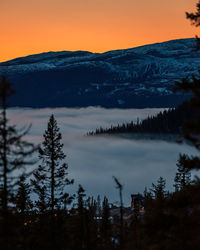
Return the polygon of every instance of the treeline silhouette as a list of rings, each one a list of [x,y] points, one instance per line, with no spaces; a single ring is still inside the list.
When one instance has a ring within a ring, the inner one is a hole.
[[[187,121],[191,121],[196,119],[200,115],[200,111],[190,106],[189,102],[185,102],[178,106],[178,107],[162,111],[157,114],[157,115],[149,117],[141,121],[137,120],[137,122],[132,122],[120,124],[116,126],[112,126],[109,128],[101,128],[103,127],[98,128],[94,131],[88,132],[87,135],[111,134],[129,133],[138,134],[152,134],[181,135],[184,133],[184,123],[187,123]]]

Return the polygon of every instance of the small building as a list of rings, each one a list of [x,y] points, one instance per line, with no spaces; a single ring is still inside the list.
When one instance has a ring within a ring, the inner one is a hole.
[[[138,209],[140,211],[144,211],[144,198],[141,194],[137,193],[139,194],[132,194],[131,197],[131,206],[132,210]]]

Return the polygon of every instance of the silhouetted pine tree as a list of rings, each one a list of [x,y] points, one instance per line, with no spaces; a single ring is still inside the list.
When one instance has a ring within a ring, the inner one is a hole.
[[[102,218],[100,230],[102,242],[102,246],[101,244],[102,249],[111,249],[112,245],[112,228],[110,218],[110,210],[108,200],[105,196],[102,205]]]
[[[48,122],[47,128],[43,136],[44,140],[42,144],[39,148],[39,158],[41,162],[38,168],[34,171],[33,176],[31,182],[33,185],[33,191],[37,194],[38,198],[36,202],[36,206],[39,213],[39,218],[35,232],[38,231],[44,236],[39,243],[39,246],[48,249],[62,249],[63,244],[63,240],[61,228],[64,227],[64,223],[63,219],[65,215],[60,212],[73,198],[65,191],[67,185],[73,184],[73,180],[68,180],[68,165],[64,161],[66,157],[63,151],[63,145],[61,142],[62,137],[56,121],[52,114]]]
[[[67,196],[64,189],[68,185],[73,184],[73,180],[68,180],[68,165],[62,161],[66,158],[66,156],[63,151],[63,145],[61,142],[62,137],[58,127],[55,119],[52,114],[48,123],[47,129],[43,135],[44,139],[42,145],[39,149],[39,158],[42,162],[38,169],[35,171],[34,176],[32,182],[35,188],[35,192],[40,196],[40,201],[44,200],[46,195],[48,199],[48,203],[52,213],[54,215],[55,207],[60,205],[62,199],[66,199]]]
[[[99,223],[97,211],[97,202],[93,197],[89,197],[86,201],[86,210],[87,208],[86,216],[87,232],[88,236],[87,237],[88,241],[89,249],[98,249],[99,243]]]
[[[0,84],[0,95],[2,112],[0,118],[0,171],[1,175],[2,199],[2,206],[5,211],[8,209],[8,202],[10,193],[13,187],[13,177],[11,176],[15,170],[19,169],[27,165],[35,163],[30,158],[32,154],[36,149],[33,144],[23,140],[23,138],[27,133],[29,129],[17,130],[16,125],[10,125],[7,118],[8,98],[9,97],[14,94],[14,91],[11,83],[7,81],[6,77],[2,77]]]
[[[7,118],[8,98],[13,95],[15,91],[13,90],[12,85],[4,75],[0,82],[0,93],[1,107],[2,111],[0,115],[0,176],[1,208],[0,221],[2,221],[1,227],[3,230],[0,235],[0,241],[3,240],[4,242],[0,242],[1,245],[6,245],[4,249],[9,248],[9,244],[12,244],[12,237],[9,232],[11,229],[9,216],[10,216],[8,204],[18,179],[19,174],[22,168],[36,162],[30,157],[37,148],[32,144],[22,139],[27,133],[29,129],[24,129],[18,130],[15,125],[10,125]],[[18,172],[15,170],[19,170]]]
[[[170,196],[165,208],[165,216],[168,216],[168,224],[171,223],[168,234],[168,240],[167,238],[168,248],[166,249],[199,249],[199,240],[196,236],[199,232],[199,212],[199,201],[200,183],[198,179],[190,185],[190,170],[195,169],[200,170],[200,158],[197,156],[189,156],[183,153],[179,158],[177,166],[178,166],[178,171],[175,178],[175,184],[176,192]],[[199,114],[193,119],[185,122],[183,131],[185,139],[189,141],[194,146],[200,151],[200,114],[199,116],[200,108],[200,78],[196,76],[190,76],[192,77],[185,78],[178,82],[176,82],[175,91],[194,94],[193,95],[189,102],[191,111],[191,113]],[[193,25],[199,26],[200,24],[199,20],[200,14],[200,0],[197,4],[197,13],[186,13],[186,17],[191,20]],[[197,50],[199,45],[199,39],[196,39],[197,43]]]
[[[156,184],[152,184],[151,193],[150,193],[146,191],[145,194],[145,199],[144,203],[145,207],[145,211],[143,221],[143,226],[142,224],[143,230],[143,235],[146,246],[144,245],[142,249],[145,249],[148,245],[150,250],[151,249],[170,249],[165,246],[165,244],[168,240],[169,230],[169,222],[167,209],[166,204],[168,196],[168,194],[166,190],[165,189],[166,182],[164,178],[160,177],[157,182]],[[138,249],[140,248],[135,248]]]
[[[18,182],[18,187],[16,193],[13,198],[12,201],[15,206],[15,212],[16,218],[18,222],[18,231],[19,235],[18,238],[18,245],[20,249],[30,249],[29,241],[31,236],[31,229],[33,221],[32,219],[33,215],[33,204],[30,198],[31,191],[30,186],[26,181],[26,175],[22,174]]]
[[[78,209],[78,219],[79,219],[78,223],[79,227],[78,234],[78,238],[80,239],[79,246],[80,248],[78,249],[86,249],[87,245],[87,236],[86,219],[86,211],[84,203],[84,197],[86,196],[85,191],[81,185],[80,184],[77,192],[78,206],[77,211]]]
[[[197,11],[194,13],[190,13],[186,12],[186,18],[191,20],[192,25],[195,25],[196,27],[200,26],[200,0],[196,5]],[[200,48],[200,39],[196,34],[196,49],[199,50]]]
[[[165,189],[166,185],[166,180],[162,177],[160,177],[157,182],[157,184],[152,183],[152,186],[151,191],[153,192],[155,199],[160,200],[164,200],[165,196],[166,198],[166,193],[167,193]]]
[[[193,96],[190,100],[190,104],[193,110],[200,110],[200,78],[194,77],[191,78],[193,79],[186,78],[181,81],[176,83],[175,90],[176,91],[188,92],[192,92]],[[199,137],[200,131],[200,116],[199,116],[194,120],[185,122],[184,131],[184,135],[185,139],[189,141],[191,143],[199,150],[200,150],[200,141]],[[183,166],[189,170],[196,169],[200,169],[200,158],[192,156],[180,155],[180,159],[179,160]]]
[[[30,185],[26,182],[26,178],[24,174],[22,174],[17,184],[18,184],[18,188],[15,196],[13,202],[14,200],[15,207],[18,213],[24,216],[25,216],[26,213],[30,213],[33,207],[33,204],[30,198],[31,188],[30,190]]]

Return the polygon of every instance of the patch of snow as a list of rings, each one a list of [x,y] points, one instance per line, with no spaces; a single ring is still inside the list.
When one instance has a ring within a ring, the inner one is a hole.
[[[125,103],[125,101],[120,99],[117,100],[117,101],[119,105],[121,105]]]

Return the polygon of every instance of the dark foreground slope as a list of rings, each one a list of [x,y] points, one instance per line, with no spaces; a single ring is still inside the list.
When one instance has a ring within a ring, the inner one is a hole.
[[[54,52],[44,53],[16,59],[6,62],[0,64],[0,75],[7,75],[10,81],[12,81],[17,94],[11,99],[11,106],[42,107],[71,107],[100,106],[110,108],[114,107],[123,108],[165,107],[173,107],[182,102],[185,97],[179,94],[174,95],[173,91],[174,81],[186,77],[197,74],[200,64],[200,51],[195,51],[195,44],[194,39],[183,39],[123,50],[112,51],[104,53],[93,53],[81,51],[71,52],[66,51],[62,52]]]

